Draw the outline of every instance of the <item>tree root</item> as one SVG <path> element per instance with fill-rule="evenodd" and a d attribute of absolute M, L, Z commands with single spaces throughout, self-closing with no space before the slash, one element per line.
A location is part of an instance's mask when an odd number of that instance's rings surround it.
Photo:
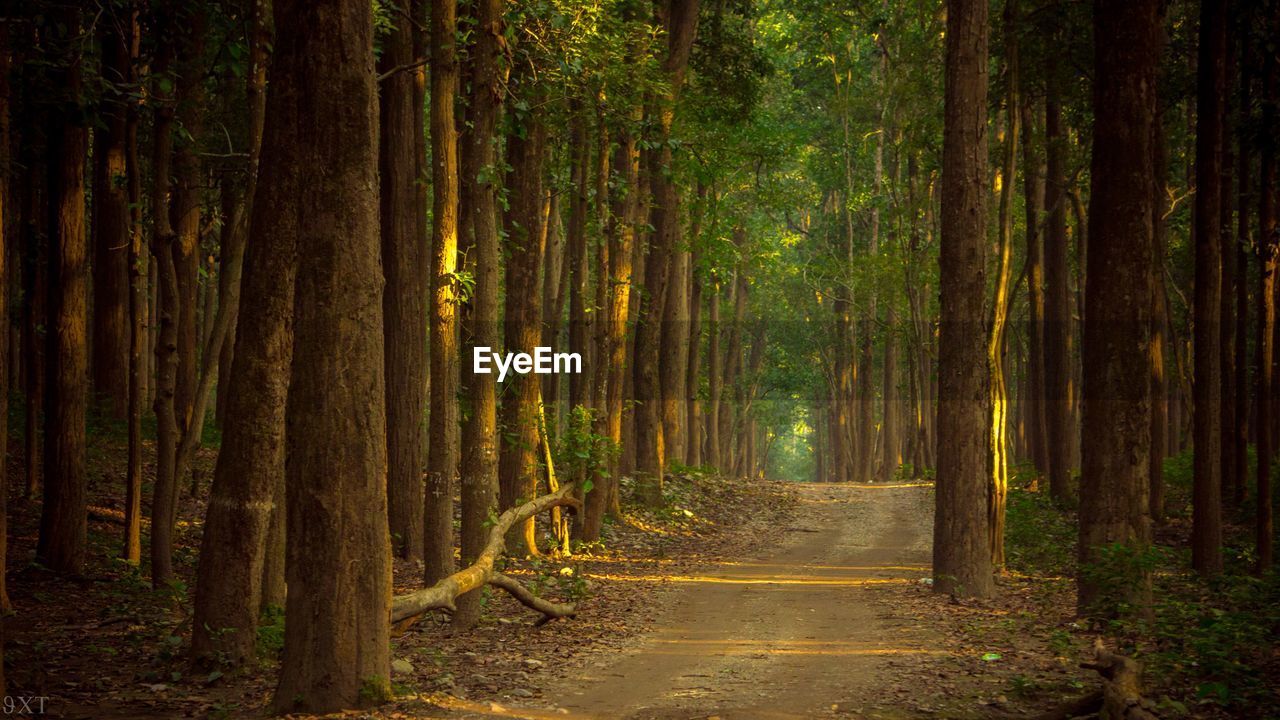
<path fill-rule="evenodd" d="M 483 551 L 472 565 L 443 579 L 431 587 L 394 597 L 392 601 L 391 618 L 393 632 L 402 632 L 413 625 L 424 614 L 433 609 L 453 610 L 456 597 L 490 584 L 505 590 L 523 604 L 543 614 L 539 626 L 553 619 L 574 616 L 574 606 L 555 603 L 539 598 L 516 580 L 496 570 L 494 565 L 505 549 L 505 535 L 514 525 L 553 508 L 566 507 L 581 508 L 581 503 L 573 495 L 576 483 L 568 483 L 556 491 L 505 511 L 490 530 L 489 539 Z"/>

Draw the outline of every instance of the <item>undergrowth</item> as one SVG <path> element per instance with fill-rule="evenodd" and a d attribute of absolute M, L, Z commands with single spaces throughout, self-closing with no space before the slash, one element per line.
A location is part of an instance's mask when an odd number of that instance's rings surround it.
<path fill-rule="evenodd" d="M 1276 697 L 1280 660 L 1274 639 L 1280 636 L 1280 579 L 1274 571 L 1258 578 L 1249 573 L 1253 565 L 1251 506 L 1225 509 L 1224 557 L 1228 572 L 1208 581 L 1191 572 L 1188 545 L 1192 467 L 1190 451 L 1166 459 L 1166 524 L 1158 529 L 1152 549 L 1142 553 L 1103 548 L 1100 561 L 1082 570 L 1077 562 L 1077 528 L 1074 510 L 1057 506 L 1044 491 L 1029 490 L 1026 482 L 1015 482 L 1008 495 L 1006 551 L 1010 571 L 1041 577 L 1075 577 L 1083 572 L 1105 587 L 1116 587 L 1115 597 L 1101 599 L 1113 616 L 1102 624 L 1109 643 L 1144 662 L 1150 695 L 1162 698 L 1162 710 L 1169 717 L 1225 713 L 1238 717 L 1278 717 Z M 1152 575 L 1152 603 L 1149 608 L 1128 606 L 1124 582 L 1135 563 Z"/>

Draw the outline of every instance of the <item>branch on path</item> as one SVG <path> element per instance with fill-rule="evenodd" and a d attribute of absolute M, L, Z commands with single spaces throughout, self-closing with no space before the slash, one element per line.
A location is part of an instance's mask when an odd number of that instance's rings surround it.
<path fill-rule="evenodd" d="M 394 632 L 401 632 L 411 626 L 425 613 L 433 609 L 453 609 L 455 600 L 460 596 L 489 584 L 506 591 L 523 604 L 543 614 L 539 625 L 557 618 L 574 617 L 575 606 L 555 603 L 537 597 L 519 582 L 495 569 L 495 562 L 504 553 L 506 533 L 516 524 L 549 510 L 566 506 L 580 508 L 581 504 L 573 495 L 576 483 L 568 483 L 555 491 L 504 512 L 490 530 L 489 539 L 483 551 L 472 565 L 443 579 L 431 587 L 394 597 L 392 602 L 391 621 Z"/>

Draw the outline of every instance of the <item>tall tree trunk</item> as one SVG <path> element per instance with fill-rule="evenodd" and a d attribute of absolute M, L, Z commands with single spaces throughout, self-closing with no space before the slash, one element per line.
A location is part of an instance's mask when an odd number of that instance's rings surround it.
<path fill-rule="evenodd" d="M 1070 356 L 1072 328 L 1067 226 L 1066 165 L 1067 138 L 1061 117 L 1061 78 L 1052 59 L 1046 69 L 1046 175 L 1045 202 L 1046 210 L 1044 283 L 1045 291 L 1044 361 L 1045 365 L 1045 401 L 1044 405 L 1048 464 L 1046 470 L 1050 494 L 1055 501 L 1063 505 L 1071 495 L 1071 439 L 1074 432 L 1071 395 L 1073 362 Z"/>
<path fill-rule="evenodd" d="M 708 365 L 707 440 L 705 463 L 721 469 L 720 460 L 722 452 L 720 434 L 720 401 L 723 390 L 723 373 L 720 340 L 722 330 L 720 318 L 721 292 L 720 283 L 713 277 L 708 302 L 708 340 L 707 361 Z"/>
<path fill-rule="evenodd" d="M 1235 302 L 1239 278 L 1236 272 L 1236 259 L 1234 249 L 1234 174 L 1236 170 L 1233 146 L 1233 95 L 1237 74 L 1237 48 L 1234 38 L 1225 27 L 1229 19 L 1224 17 L 1224 34 L 1225 52 L 1221 120 L 1222 157 L 1219 169 L 1219 233 L 1221 280 L 1220 307 L 1220 369 L 1221 373 L 1220 396 L 1221 463 L 1220 480 L 1220 508 L 1230 502 L 1237 463 L 1235 438 L 1237 433 L 1238 414 L 1235 384 L 1237 380 L 1236 363 L 1237 320 Z"/>
<path fill-rule="evenodd" d="M 635 240 L 635 208 L 638 204 L 639 152 L 635 137 L 628 129 L 620 132 L 612 166 L 621 191 L 613 196 L 607 230 L 609 271 L 607 285 L 611 288 L 610 292 L 601 362 L 607 364 L 603 433 L 617 449 L 621 448 L 627 328 L 633 269 L 633 248 Z M 589 541 L 598 539 L 610 497 L 616 490 L 620 460 L 615 456 L 610 459 L 608 471 L 597 474 L 593 481 L 593 490 L 588 492 L 582 539 Z"/>
<path fill-rule="evenodd" d="M 1164 275 L 1163 271 L 1167 249 L 1167 225 L 1165 217 L 1168 207 L 1167 194 L 1168 154 L 1162 115 L 1158 113 L 1154 119 L 1152 144 L 1154 181 L 1153 185 L 1152 220 L 1154 241 L 1151 265 L 1152 279 L 1152 296 L 1149 301 L 1153 311 L 1150 348 L 1151 413 L 1149 427 L 1151 450 L 1149 457 L 1149 511 L 1153 522 L 1162 523 L 1164 519 L 1164 479 L 1163 468 L 1168 435 L 1169 408 L 1165 353 L 1167 344 L 1166 339 L 1170 326 L 1166 311 Z"/>
<path fill-rule="evenodd" d="M 288 233 L 287 220 L 276 215 L 283 210 L 278 199 L 265 192 L 263 202 L 257 202 L 266 102 L 266 78 L 270 33 L 269 0 L 255 0 L 252 6 L 246 95 L 249 109 L 248 161 L 244 212 L 247 217 L 245 263 L 239 294 L 251 311 L 236 320 L 236 350 L 228 371 L 226 409 L 234 420 L 223 428 L 223 440 L 214 471 L 197 570 L 191 653 L 198 665 L 221 660 L 235 667 L 254 659 L 258 619 L 266 586 L 266 556 L 272 516 L 284 511 L 276 505 L 276 490 L 284 475 L 284 413 L 292 348 L 291 322 L 296 242 Z M 285 181 L 284 168 L 269 167 L 263 174 L 269 183 Z M 272 588 L 269 604 L 278 604 L 284 597 Z"/>
<path fill-rule="evenodd" d="M 1000 197 L 998 231 L 998 245 L 999 263 L 988 338 L 987 357 L 991 377 L 990 384 L 989 468 L 991 483 L 988 500 L 990 543 L 993 567 L 1002 570 L 1005 558 L 1004 549 L 1005 514 L 1009 476 L 1008 424 L 1010 413 L 1010 400 L 1007 381 L 1007 329 L 1012 299 L 1014 200 L 1018 143 L 1021 132 L 1020 117 L 1018 48 L 1015 25 L 1017 9 L 1013 0 L 1006 0 L 1003 17 L 1006 64 L 1006 119 L 1004 157 L 1000 174 Z"/>
<path fill-rule="evenodd" d="M 1234 455 L 1236 463 L 1231 474 L 1231 502 L 1238 507 L 1244 500 L 1247 482 L 1248 464 L 1247 448 L 1251 423 L 1249 405 L 1248 360 L 1249 310 L 1248 255 L 1252 247 L 1251 205 L 1252 199 L 1251 156 L 1245 138 L 1247 123 L 1252 111 L 1250 60 L 1250 44 L 1247 32 L 1241 37 L 1240 64 L 1241 68 L 1239 114 L 1236 129 L 1238 150 L 1237 155 L 1237 219 L 1234 258 L 1236 265 L 1235 321 L 1236 325 L 1235 360 L 1236 379 L 1235 383 L 1237 420 L 1235 437 L 1231 440 L 1236 446 Z"/>
<path fill-rule="evenodd" d="M 463 201 L 473 233 L 476 263 L 469 337 L 472 347 L 499 347 L 499 299 L 501 254 L 497 208 L 496 174 L 490 170 L 498 160 L 493 140 L 502 105 L 504 83 L 502 51 L 504 0 L 483 0 L 475 5 L 478 33 L 469 54 L 469 73 L 473 88 L 468 117 L 471 127 L 461 151 L 462 186 L 467 195 Z M 465 566 L 481 554 L 489 536 L 489 518 L 498 505 L 498 444 L 496 414 L 496 388 L 490 377 L 476 377 L 468 372 L 466 387 L 471 408 L 463 431 L 461 490 L 461 560 Z M 473 625 L 479 618 L 481 593 L 474 591 L 458 598 L 453 626 L 463 628 Z"/>
<path fill-rule="evenodd" d="M 740 259 L 736 271 L 732 296 L 733 314 L 725 344 L 724 376 L 719 415 L 721 454 L 719 466 L 723 472 L 732 473 L 734 466 L 735 449 L 733 445 L 734 431 L 741 416 L 741 406 L 736 402 L 740 370 L 742 362 L 743 336 L 748 285 L 745 263 Z M 741 250 L 745 244 L 746 229 L 739 227 L 734 230 L 735 246 Z"/>
<path fill-rule="evenodd" d="M 1277 169 L 1277 105 L 1280 101 L 1280 62 L 1275 51 L 1266 53 L 1264 61 L 1262 142 L 1259 199 L 1259 221 L 1260 283 L 1256 300 L 1259 304 L 1258 317 L 1257 445 L 1255 547 L 1258 559 L 1256 569 L 1260 574 L 1271 568 L 1273 560 L 1273 530 L 1271 468 L 1275 449 L 1272 439 L 1277 418 L 1273 415 L 1269 401 L 1275 394 L 1274 378 L 1277 272 L 1280 268 L 1280 237 L 1277 233 L 1276 197 L 1278 186 Z M 1273 0 L 1265 23 L 1273 30 L 1280 28 L 1280 4 Z"/>
<path fill-rule="evenodd" d="M 1045 400 L 1044 316 L 1045 310 L 1044 274 L 1041 228 L 1044 218 L 1044 172 L 1035 135 L 1036 113 L 1033 102 L 1024 94 L 1021 107 L 1025 218 L 1025 233 L 1029 320 L 1028 339 L 1027 403 L 1029 455 L 1037 472 L 1043 476 L 1048 469 Z"/>
<path fill-rule="evenodd" d="M 457 483 L 459 456 L 458 399 L 458 291 L 455 278 L 457 266 L 459 192 L 458 175 L 458 148 L 454 111 L 454 101 L 458 77 L 455 38 L 457 25 L 456 0 L 433 0 L 431 4 L 431 141 L 433 209 L 431 288 L 431 356 L 430 447 L 426 496 L 426 558 L 425 581 L 428 586 L 453 573 L 453 493 Z"/>
<path fill-rule="evenodd" d="M 1221 539 L 1221 466 L 1222 460 L 1221 411 L 1222 370 L 1221 361 L 1221 332 L 1222 258 L 1221 227 L 1223 127 L 1223 101 L 1225 92 L 1226 2 L 1205 2 L 1201 6 L 1197 93 L 1195 226 L 1194 339 L 1195 378 L 1194 385 L 1194 465 L 1192 547 L 1192 565 L 1202 576 L 1214 576 L 1222 572 Z"/>
<path fill-rule="evenodd" d="M 1150 146 L 1156 106 L 1155 85 L 1160 23 L 1158 0 L 1096 0 L 1094 10 L 1095 66 L 1110 70 L 1097 76 L 1094 91 L 1094 118 L 1088 234 L 1087 277 L 1083 351 L 1082 464 L 1079 547 L 1082 568 L 1097 561 L 1103 548 L 1117 543 L 1139 555 L 1150 544 L 1150 519 L 1147 506 L 1150 439 L 1148 431 L 1151 406 L 1148 353 L 1133 350 L 1150 346 L 1153 233 L 1151 219 L 1154 176 Z M 1150 601 L 1150 579 L 1136 562 L 1121 570 L 1125 591 L 1139 607 Z M 1089 573 L 1081 573 L 1078 586 L 1080 611 L 1087 613 L 1111 611 L 1097 606 L 1103 590 Z"/>
<path fill-rule="evenodd" d="M 683 374 L 674 359 L 683 351 L 683 345 L 664 330 L 669 279 L 679 272 L 679 264 L 672 259 L 680 250 L 681 225 L 670 138 L 676 103 L 685 74 L 697 30 L 700 0 L 654 0 L 655 12 L 665 31 L 668 50 L 661 69 L 667 81 L 666 94 L 656 100 L 654 109 L 658 122 L 657 146 L 649 155 L 649 187 L 653 197 L 649 217 L 653 228 L 644 271 L 644 292 L 640 296 L 637 318 L 635 364 L 636 429 L 635 433 L 637 494 L 641 501 L 652 508 L 661 504 L 666 454 L 663 432 L 667 413 L 677 425 L 678 398 L 667 396 L 663 389 L 670 387 L 674 392 Z M 677 365 L 660 377 L 659 364 L 665 357 Z M 663 353 L 664 339 L 671 340 L 671 346 Z"/>
<path fill-rule="evenodd" d="M 542 263 L 543 179 L 546 151 L 547 129 L 539 110 L 512 116 L 512 132 L 508 139 L 508 187 L 512 201 L 505 218 L 507 249 L 504 339 L 507 353 L 532 353 L 542 342 L 542 324 L 540 272 Z M 535 375 L 508 375 L 501 411 L 502 444 L 499 463 L 499 505 L 504 510 L 534 498 L 537 492 L 539 432 L 540 379 Z M 510 545 L 513 551 L 538 555 L 534 518 L 513 527 Z M 536 80 L 530 67 L 521 67 L 511 82 L 531 106 L 538 106 Z"/>
<path fill-rule="evenodd" d="M 693 247 L 689 260 L 688 289 L 689 326 L 685 386 L 687 404 L 686 451 L 684 463 L 697 468 L 703 465 L 703 423 L 702 405 L 700 396 L 703 281 L 700 266 L 700 254 L 698 248 L 702 214 L 706 196 L 706 186 L 700 183 L 698 189 L 698 198 L 691 224 L 689 236 Z"/>
<path fill-rule="evenodd" d="M 129 280 L 128 257 L 129 235 L 129 203 L 126 167 L 127 119 L 127 86 L 132 76 L 129 42 L 129 19 L 111 15 L 98 24 L 102 58 L 100 71 L 104 85 L 100 124 L 94 130 L 93 209 L 93 389 L 96 395 L 108 400 L 112 416 L 123 418 L 127 410 L 129 337 L 128 326 Z"/>
<path fill-rule="evenodd" d="M 990 380 L 982 322 L 986 280 L 985 261 L 986 202 L 985 197 L 987 144 L 988 4 L 980 0 L 952 0 L 947 11 L 941 238 L 938 446 L 937 480 L 933 562 L 934 591 L 984 597 L 995 594 L 988 529 L 987 404 Z"/>
<path fill-rule="evenodd" d="M 272 705 L 277 712 L 324 713 L 381 702 L 390 696 L 390 647 L 391 550 L 387 517 L 382 278 L 379 258 L 377 202 L 369 190 L 377 185 L 377 91 L 374 71 L 372 13 L 362 0 L 275 0 L 275 27 L 292 29 L 276 41 L 264 140 L 264 165 L 275 182 L 263 182 L 257 207 L 279 211 L 274 229 L 297 242 L 294 342 L 287 407 L 287 617 L 306 621 L 286 624 L 280 680 Z"/>
<path fill-rule="evenodd" d="M 9 256 L 12 246 L 10 228 L 17 226 L 10 220 L 11 206 L 10 178 L 11 154 L 11 127 L 10 114 L 12 106 L 10 76 L 13 52 L 9 44 L 10 30 L 6 25 L 0 28 L 0 168 L 4 169 L 0 174 L 0 327 L 9 332 Z M 0 612 L 8 613 L 12 608 L 7 588 L 7 539 L 8 529 L 7 506 L 9 490 L 8 471 L 8 395 L 11 379 L 11 368 L 14 358 L 11 344 L 6 339 L 0 346 L 0 418 L 5 419 L 0 425 Z M 4 632 L 0 627 L 0 694 L 5 692 L 3 665 Z"/>
<path fill-rule="evenodd" d="M 83 572 L 87 543 L 86 472 L 87 334 L 87 299 L 88 245 L 85 229 L 85 166 L 88 149 L 88 132 L 79 103 L 82 84 L 82 60 L 78 40 L 82 19 L 78 7 L 63 10 L 53 42 L 63 64 L 53 72 L 56 86 L 64 88 L 71 99 L 54 111 L 50 141 L 50 176 L 49 199 L 51 211 L 49 301 L 50 312 L 48 398 L 45 423 L 44 492 L 37 556 L 43 564 L 54 571 L 75 574 Z"/>
<path fill-rule="evenodd" d="M 197 311 L 201 255 L 202 194 L 205 177 L 198 144 L 203 127 L 206 98 L 204 90 L 204 54 L 207 19 L 202 3 L 172 3 L 173 23 L 170 29 L 176 34 L 176 120 L 179 131 L 173 139 L 173 192 L 170 210 L 172 227 L 175 234 L 174 261 L 178 285 L 178 296 L 173 313 L 176 329 L 176 349 L 177 373 L 174 398 L 179 436 L 188 432 L 195 422 L 193 416 L 198 378 L 199 327 Z"/>
<path fill-rule="evenodd" d="M 378 68 L 380 75 L 391 73 L 380 81 L 379 143 L 380 223 L 382 262 L 386 285 L 383 297 L 386 371 L 388 518 L 397 555 L 411 559 L 424 556 L 424 501 L 423 470 L 426 459 L 424 416 L 427 404 L 427 299 L 431 268 L 426 237 L 419 234 L 416 206 L 416 184 L 415 133 L 422 131 L 414 125 L 414 77 L 402 69 L 413 62 L 413 28 L 408 0 L 396 0 L 400 10 L 392 15 L 394 27 L 385 37 Z M 439 543 L 433 556 L 426 558 L 431 582 L 447 573 L 442 563 L 452 560 L 439 553 Z M 450 394 L 457 387 L 448 385 Z"/>
<path fill-rule="evenodd" d="M 125 528 L 121 557 L 134 566 L 141 562 L 141 529 L 143 470 L 142 414 L 145 401 L 148 302 L 147 295 L 147 277 L 148 257 L 145 249 L 141 202 L 142 198 L 138 134 L 140 102 L 130 99 L 126 111 L 125 173 L 127 179 L 128 221 L 129 343 L 127 409 L 128 456 L 126 473 Z M 140 30 L 137 8 L 133 8 L 128 19 L 129 84 L 137 84 L 139 76 L 137 61 L 140 51 Z"/>
<path fill-rule="evenodd" d="M 589 142 L 586 120 L 581 101 L 575 101 L 570 108 L 570 177 L 569 220 L 566 233 L 569 301 L 568 343 L 570 352 L 580 354 L 591 368 L 595 365 L 586 360 L 590 355 L 591 322 L 596 313 L 588 313 L 590 262 L 587 239 L 587 229 L 591 188 L 590 181 L 591 148 Z M 592 407 L 590 378 L 583 374 L 571 374 L 568 379 L 570 408 Z"/>

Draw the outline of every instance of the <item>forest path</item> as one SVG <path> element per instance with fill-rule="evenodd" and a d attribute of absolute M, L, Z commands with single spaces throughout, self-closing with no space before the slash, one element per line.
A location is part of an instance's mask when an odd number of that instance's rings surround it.
<path fill-rule="evenodd" d="M 621 651 L 589 661 L 584 669 L 548 688 L 545 695 L 574 718 L 797 718 L 860 712 L 889 685 L 892 658 L 931 652 L 929 629 L 894 618 L 887 609 L 886 584 L 914 583 L 929 574 L 931 517 L 928 486 L 906 484 L 878 485 L 803 484 L 799 486 L 800 510 L 775 550 L 755 560 L 722 564 L 704 574 L 673 579 L 679 589 L 653 628 Z"/>

